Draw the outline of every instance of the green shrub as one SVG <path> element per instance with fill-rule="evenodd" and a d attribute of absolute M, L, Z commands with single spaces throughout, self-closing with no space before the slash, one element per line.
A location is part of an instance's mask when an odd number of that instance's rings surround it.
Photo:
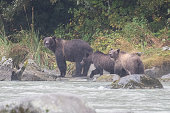
<path fill-rule="evenodd" d="M 147 27 L 147 20 L 143 18 L 139 19 L 140 18 L 133 18 L 133 21 L 126 24 L 124 28 L 123 29 L 123 37 L 127 38 L 127 40 L 128 40 L 133 44 L 140 48 L 144 49 L 147 45 L 147 35 L 151 34 L 150 33 L 149 29 Z"/>

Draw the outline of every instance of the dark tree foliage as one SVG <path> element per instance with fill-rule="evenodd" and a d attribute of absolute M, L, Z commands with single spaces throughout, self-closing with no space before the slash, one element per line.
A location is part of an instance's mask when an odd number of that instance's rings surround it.
<path fill-rule="evenodd" d="M 67 24 L 68 20 L 71 18 L 71 14 L 68 13 L 69 8 L 73 6 L 73 2 L 65 0 L 61 0 L 60 2 L 51 3 L 50 0 L 18 0 L 19 3 L 15 2 L 15 0 L 11 0 L 5 1 L 7 0 L 2 0 L 2 2 L 0 2 L 1 10 L 1 16 L 3 19 L 3 21 L 6 33 L 9 35 L 21 30 L 30 30 L 32 25 L 33 24 L 35 31 L 39 31 L 41 35 L 48 35 L 53 34 L 58 25 L 62 23 L 63 24 Z"/>
<path fill-rule="evenodd" d="M 40 35 L 57 35 L 63 38 L 71 37 L 72 38 L 81 38 L 85 40 L 90 41 L 90 37 L 92 37 L 95 32 L 100 31 L 111 30 L 113 31 L 118 30 L 122 30 L 127 23 L 131 22 L 135 19 L 142 20 L 146 20 L 147 27 L 153 32 L 157 32 L 165 27 L 169 26 L 168 20 L 169 16 L 168 7 L 168 0 L 0 0 L 0 26 L 4 25 L 6 35 L 10 36 L 11 35 L 21 30 L 33 30 L 40 33 Z"/>

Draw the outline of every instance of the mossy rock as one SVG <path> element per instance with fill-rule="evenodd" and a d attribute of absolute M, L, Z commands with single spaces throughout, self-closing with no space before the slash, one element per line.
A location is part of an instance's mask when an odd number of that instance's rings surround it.
<path fill-rule="evenodd" d="M 153 78 L 143 74 L 133 74 L 135 75 L 130 75 L 123 77 L 118 81 L 113 82 L 111 85 L 112 88 L 115 89 L 121 88 L 130 89 L 152 89 L 159 88 L 163 88 L 163 86 L 159 80 L 155 78 Z"/>
<path fill-rule="evenodd" d="M 115 74 L 106 74 L 108 75 L 103 75 L 98 77 L 96 80 L 96 82 L 111 82 L 116 81 L 120 79 L 120 76 Z"/>

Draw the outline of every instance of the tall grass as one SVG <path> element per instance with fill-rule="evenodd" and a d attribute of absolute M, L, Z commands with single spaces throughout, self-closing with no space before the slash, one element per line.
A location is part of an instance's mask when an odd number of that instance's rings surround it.
<path fill-rule="evenodd" d="M 1 25 L 0 30 L 0 49 L 1 53 L 0 51 L 0 57 L 4 56 L 3 55 L 7 54 L 7 52 L 10 48 L 9 45 L 10 45 L 6 35 L 5 34 L 4 26 L 0 18 L 0 27 Z"/>
<path fill-rule="evenodd" d="M 21 35 L 23 39 L 19 42 L 19 44 L 27 47 L 29 51 L 28 58 L 35 60 L 36 63 L 40 66 L 45 66 L 49 67 L 46 65 L 51 65 L 53 67 L 54 64 L 55 63 L 55 59 L 56 58 L 51 57 L 53 56 L 51 52 L 47 49 L 44 47 L 42 38 L 39 34 L 39 32 L 27 31 L 20 31 L 20 35 Z M 51 64 L 51 61 L 54 61 L 54 62 L 54 63 L 53 63 Z"/>
<path fill-rule="evenodd" d="M 30 30 L 23 30 L 17 31 L 9 36 L 13 38 L 9 40 L 8 41 L 8 36 L 6 35 L 3 22 L 0 15 L 0 51 L 0 58 L 3 56 L 11 57 L 13 58 L 19 63 L 23 62 L 23 59 L 32 59 L 40 66 L 46 66 L 52 68 L 54 67 L 55 63 L 55 59 L 51 52 L 47 49 L 44 47 L 43 43 L 42 36 L 40 36 L 39 32 L 36 32 L 34 28 L 34 9 L 32 6 L 32 22 L 30 28 L 27 28 Z M 14 40 L 13 42 L 11 41 Z M 27 53 L 29 54 L 24 54 Z M 27 20 L 28 22 L 28 19 Z M 25 55 L 27 56 L 24 56 Z M 24 58 L 25 57 L 27 58 Z"/>
<path fill-rule="evenodd" d="M 54 68 L 55 59 L 50 51 L 44 47 L 42 38 L 39 34 L 39 32 L 29 31 L 23 30 L 16 32 L 18 33 L 13 36 L 17 39 L 18 37 L 20 40 L 20 41 L 16 43 L 12 43 L 7 37 L 5 34 L 5 33 L 4 29 L 1 29 L 0 32 L 0 49 L 1 53 L 0 54 L 0 59 L 3 55 L 4 56 L 15 58 L 17 57 L 18 58 L 17 61 L 21 61 L 16 63 L 21 63 L 23 62 L 23 58 L 24 57 L 26 57 L 24 60 L 28 59 L 32 59 L 40 66 L 45 66 L 49 67 L 50 64 L 50 68 Z M 24 53 L 25 50 L 29 53 L 28 54 L 22 57 L 22 53 Z M 23 48 L 27 48 L 25 49 L 21 49 Z M 24 55 L 26 54 L 23 54 Z"/>

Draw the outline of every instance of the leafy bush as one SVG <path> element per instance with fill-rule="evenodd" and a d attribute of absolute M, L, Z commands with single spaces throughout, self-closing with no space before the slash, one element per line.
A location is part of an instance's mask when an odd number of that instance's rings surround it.
<path fill-rule="evenodd" d="M 147 27 L 147 20 L 143 18 L 139 19 L 140 18 L 133 18 L 133 21 L 126 24 L 124 28 L 123 29 L 123 37 L 125 37 L 133 44 L 139 47 L 144 49 L 147 45 L 147 35 L 150 35 L 150 32 Z"/>

